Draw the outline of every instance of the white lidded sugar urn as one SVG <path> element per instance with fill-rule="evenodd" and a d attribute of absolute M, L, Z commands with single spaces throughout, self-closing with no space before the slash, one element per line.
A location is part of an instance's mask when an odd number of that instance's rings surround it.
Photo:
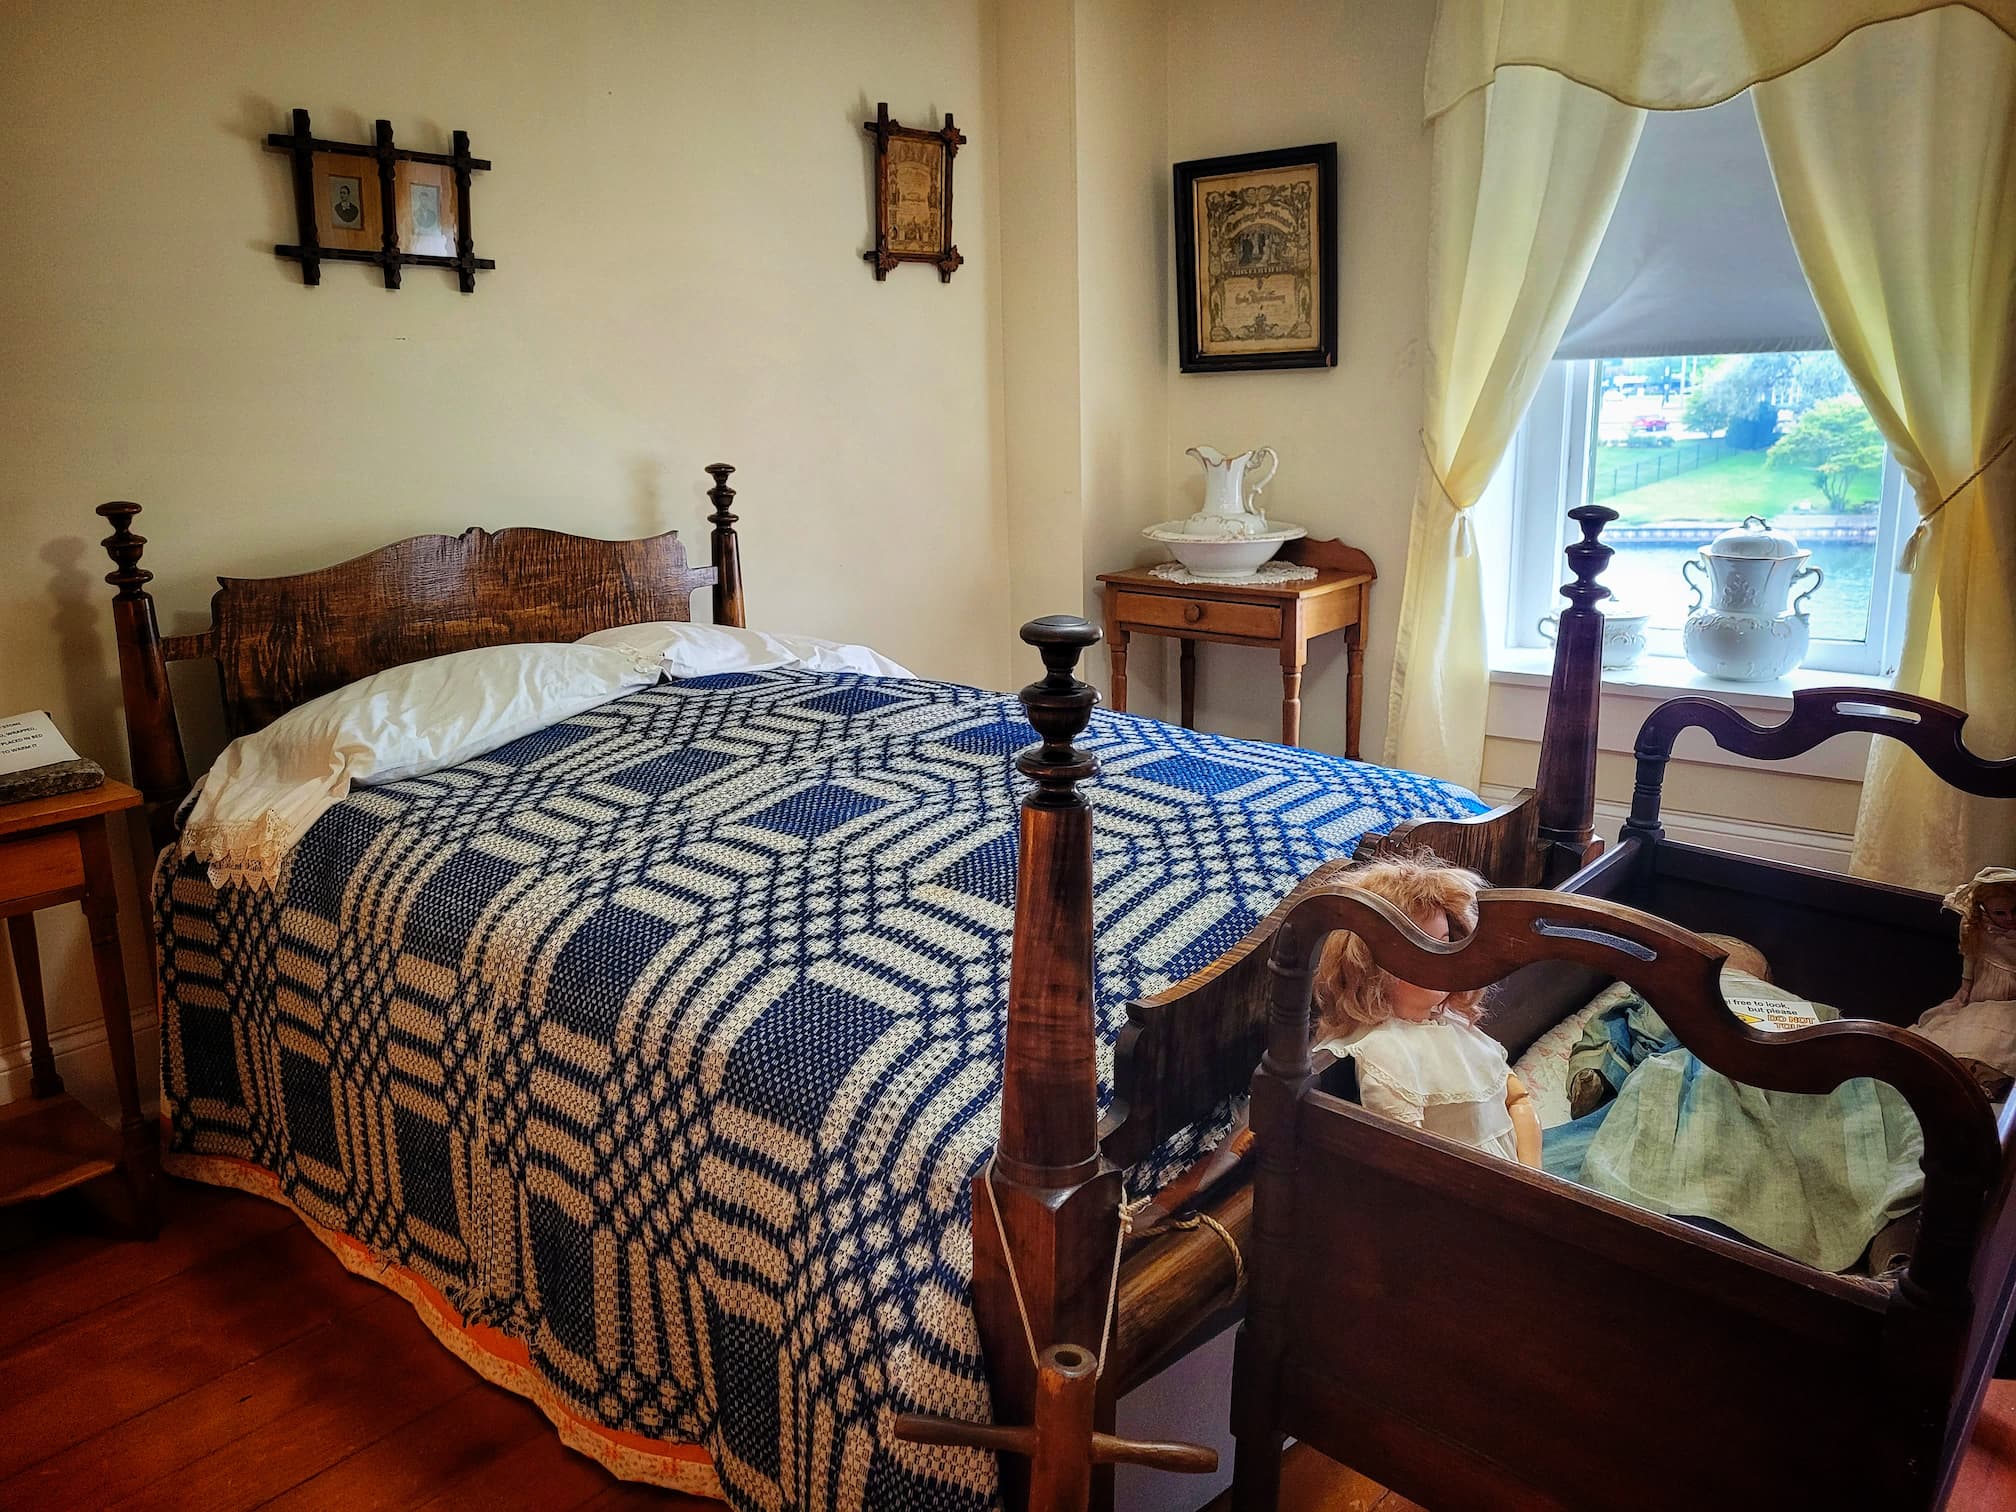
<path fill-rule="evenodd" d="M 1820 568 L 1806 566 L 1810 555 L 1789 535 L 1772 529 L 1766 519 L 1753 515 L 1698 550 L 1697 557 L 1682 563 L 1681 570 L 1694 599 L 1682 633 L 1687 659 L 1705 675 L 1731 681 L 1754 682 L 1778 680 L 1801 663 L 1810 645 L 1810 620 L 1805 605 L 1824 579 Z M 1813 581 L 1785 608 L 1800 580 L 1809 576 Z M 1706 575 L 1707 587 L 1695 579 L 1696 570 Z"/>

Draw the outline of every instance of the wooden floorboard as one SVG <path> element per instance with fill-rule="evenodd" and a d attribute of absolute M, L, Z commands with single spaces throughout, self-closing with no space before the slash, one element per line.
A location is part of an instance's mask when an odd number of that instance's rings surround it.
<path fill-rule="evenodd" d="M 170 1182 L 161 1237 L 147 1244 L 86 1232 L 87 1210 L 56 1202 L 11 1211 L 0 1239 L 0 1507 L 166 1509 L 387 1509 L 650 1508 L 663 1512 L 721 1512 L 720 1504 L 621 1482 L 565 1445 L 537 1407 L 484 1381 L 440 1345 L 399 1296 L 349 1273 L 285 1208 L 240 1193 Z"/>
<path fill-rule="evenodd" d="M 397 1509 L 568 1512 L 721 1512 L 718 1504 L 616 1480 L 595 1463 L 567 1449 L 535 1406 L 483 1381 L 435 1341 L 402 1298 L 350 1274 L 285 1209 L 246 1195 L 172 1182 L 161 1237 L 145 1244 L 65 1227 L 87 1213 L 57 1200 L 27 1219 L 11 1210 L 0 1234 L 0 1507 L 168 1509 L 370 1512 Z M 2016 1383 L 1996 1384 L 1950 1504 L 1950 1512 L 2016 1508 Z M 1284 1512 L 1422 1512 L 1412 1502 L 1297 1446 L 1284 1469 Z"/>

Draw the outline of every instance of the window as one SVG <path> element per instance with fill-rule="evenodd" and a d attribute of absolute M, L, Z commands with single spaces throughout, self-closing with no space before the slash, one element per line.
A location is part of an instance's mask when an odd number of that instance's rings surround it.
<path fill-rule="evenodd" d="M 1539 621 L 1560 608 L 1561 550 L 1575 530 L 1564 514 L 1575 503 L 1599 503 L 1619 511 L 1603 537 L 1617 552 L 1602 579 L 1620 606 L 1651 614 L 1648 650 L 1651 655 L 1682 656 L 1680 631 L 1694 599 L 1681 570 L 1699 548 L 1752 514 L 1795 536 L 1822 577 L 1808 604 L 1814 637 L 1806 668 L 1873 674 L 1891 670 L 1897 607 L 1901 475 L 1832 351 L 1557 360 L 1553 365 L 1508 458 L 1498 491 L 1511 510 L 1504 645 L 1538 647 L 1546 641 Z"/>

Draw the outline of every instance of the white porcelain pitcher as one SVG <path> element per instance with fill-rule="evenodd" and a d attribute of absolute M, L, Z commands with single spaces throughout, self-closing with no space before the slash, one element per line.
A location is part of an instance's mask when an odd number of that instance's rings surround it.
<path fill-rule="evenodd" d="M 1205 520 L 1241 520 L 1241 533 L 1265 529 L 1264 516 L 1258 506 L 1259 495 L 1273 477 L 1278 467 L 1278 456 L 1271 447 L 1257 447 L 1236 455 L 1228 456 L 1207 445 L 1189 448 L 1186 454 L 1198 459 L 1205 469 L 1205 503 L 1199 515 Z M 1263 455 L 1266 459 L 1265 471 L 1247 484 L 1248 469 Z"/>

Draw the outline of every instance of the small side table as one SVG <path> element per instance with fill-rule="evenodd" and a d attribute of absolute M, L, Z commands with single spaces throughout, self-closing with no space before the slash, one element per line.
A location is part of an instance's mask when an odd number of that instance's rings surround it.
<path fill-rule="evenodd" d="M 1347 634 L 1346 757 L 1357 759 L 1362 714 L 1364 649 L 1370 587 L 1377 572 L 1366 553 L 1338 541 L 1305 539 L 1288 544 L 1278 558 L 1318 569 L 1314 579 L 1285 583 L 1178 583 L 1142 567 L 1104 574 L 1107 631 L 1112 670 L 1112 708 L 1126 711 L 1128 642 L 1133 633 L 1178 637 L 1181 648 L 1181 725 L 1194 728 L 1196 641 L 1278 648 L 1283 681 L 1282 743 L 1298 745 L 1301 711 L 1300 686 L 1309 641 L 1338 630 Z"/>
<path fill-rule="evenodd" d="M 136 1073 L 128 991 L 117 925 L 117 908 L 106 815 L 139 805 L 140 793 L 110 779 L 98 788 L 0 806 L 0 917 L 5 917 L 30 1038 L 30 1098 L 0 1107 L 0 1205 L 41 1197 L 112 1172 L 123 1172 L 132 1207 L 129 1226 L 151 1234 L 156 1222 L 158 1136 L 142 1114 Z M 106 1038 L 121 1108 L 121 1127 L 116 1134 L 64 1092 L 50 1049 L 34 915 L 38 909 L 80 901 L 87 920 Z"/>

